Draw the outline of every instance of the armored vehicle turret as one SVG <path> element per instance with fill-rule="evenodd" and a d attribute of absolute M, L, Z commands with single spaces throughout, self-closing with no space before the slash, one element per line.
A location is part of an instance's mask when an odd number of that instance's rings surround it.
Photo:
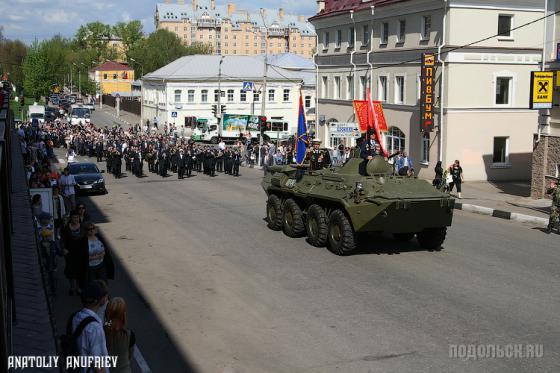
<path fill-rule="evenodd" d="M 271 230 L 283 230 L 289 237 L 299 237 L 307 235 L 309 243 L 317 247 L 326 246 L 333 253 L 339 255 L 349 255 L 356 247 L 358 234 L 372 232 L 390 232 L 397 240 L 408 241 L 416 236 L 420 245 L 427 250 L 439 250 L 445 239 L 447 228 L 452 223 L 454 200 L 449 194 L 437 190 L 428 181 L 412 177 L 395 176 L 391 165 L 382 156 L 377 156 L 367 162 L 366 177 L 359 174 L 361 159 L 352 157 L 343 167 L 335 167 L 312 171 L 301 166 L 273 166 L 268 168 L 268 172 L 261 184 L 267 195 L 267 223 Z"/>

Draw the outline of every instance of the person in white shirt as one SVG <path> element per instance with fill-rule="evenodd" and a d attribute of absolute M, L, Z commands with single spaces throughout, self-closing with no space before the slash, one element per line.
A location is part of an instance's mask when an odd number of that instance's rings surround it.
<path fill-rule="evenodd" d="M 76 159 L 75 161 L 76 154 L 73 148 L 70 148 L 67 153 L 66 155 L 67 161 L 67 163 L 72 163 L 76 161 Z"/>
<path fill-rule="evenodd" d="M 80 356 L 86 356 L 107 357 L 108 353 L 106 345 L 105 333 L 103 327 L 103 322 L 97 314 L 102 304 L 103 299 L 102 294 L 102 290 L 98 283 L 92 281 L 84 290 L 82 294 L 82 302 L 83 308 L 74 315 L 72 319 L 72 332 L 75 332 L 82 321 L 87 318 L 91 317 L 89 321 L 77 339 L 77 346 Z M 108 373 L 108 369 L 102 368 L 94 368 L 93 372 L 100 373 Z M 84 373 L 93 371 L 91 368 L 82 368 Z"/>
<path fill-rule="evenodd" d="M 225 141 L 224 143 L 223 138 L 218 145 L 220 150 L 223 152 L 225 150 L 226 146 Z"/>
<path fill-rule="evenodd" d="M 67 210 L 70 211 L 74 210 L 76 206 L 75 193 L 75 189 L 76 181 L 73 175 L 70 174 L 68 168 L 66 167 L 63 172 L 60 178 L 60 185 L 62 189 L 62 193 L 65 199 Z"/>

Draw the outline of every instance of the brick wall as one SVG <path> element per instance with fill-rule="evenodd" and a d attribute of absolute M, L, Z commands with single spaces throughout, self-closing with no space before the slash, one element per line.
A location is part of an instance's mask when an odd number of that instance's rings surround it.
<path fill-rule="evenodd" d="M 545 176 L 549 175 L 556 176 L 556 169 L 560 163 L 560 137 L 542 135 L 539 143 L 536 143 L 537 137 L 535 134 L 534 141 L 534 150 L 532 160 L 532 171 L 531 194 L 531 198 L 544 198 L 546 189 Z"/>

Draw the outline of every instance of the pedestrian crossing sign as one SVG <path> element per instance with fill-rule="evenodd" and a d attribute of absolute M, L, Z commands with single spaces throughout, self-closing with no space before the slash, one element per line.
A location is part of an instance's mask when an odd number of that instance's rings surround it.
<path fill-rule="evenodd" d="M 242 90 L 245 91 L 253 91 L 253 82 L 249 81 L 244 81 Z"/>

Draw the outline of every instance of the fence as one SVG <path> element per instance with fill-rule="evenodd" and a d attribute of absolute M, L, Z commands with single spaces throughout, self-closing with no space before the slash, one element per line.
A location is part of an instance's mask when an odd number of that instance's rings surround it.
<path fill-rule="evenodd" d="M 121 97 L 120 102 L 120 110 L 121 110 L 140 116 L 141 114 L 141 102 L 134 98 Z M 116 98 L 111 95 L 102 95 L 103 104 L 108 105 L 112 107 L 116 107 Z"/>

